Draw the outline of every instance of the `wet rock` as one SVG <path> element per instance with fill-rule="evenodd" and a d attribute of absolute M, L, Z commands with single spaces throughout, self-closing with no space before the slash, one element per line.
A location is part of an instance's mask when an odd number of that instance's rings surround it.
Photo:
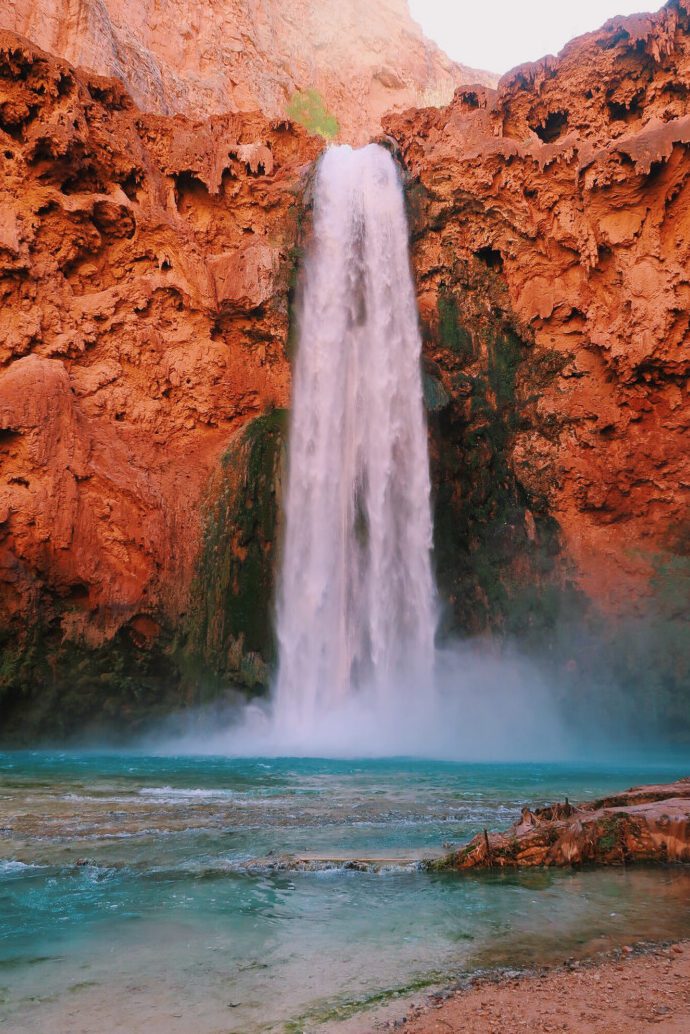
<path fill-rule="evenodd" d="M 537 866 L 622 865 L 637 862 L 690 863 L 690 777 L 666 786 L 637 787 L 617 796 L 564 808 L 558 805 L 534 810 L 532 823 L 518 822 L 505 833 L 480 834 L 468 844 L 439 861 L 427 863 L 430 869 L 529 868 Z"/>

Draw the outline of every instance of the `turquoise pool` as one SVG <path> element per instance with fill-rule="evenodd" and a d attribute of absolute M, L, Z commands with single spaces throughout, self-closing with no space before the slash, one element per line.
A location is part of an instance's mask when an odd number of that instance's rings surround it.
<path fill-rule="evenodd" d="M 124 754 L 22 752 L 0 754 L 0 1023 L 11 1032 L 140 1031 L 183 1032 L 316 1030 L 323 1021 L 370 1000 L 486 966 L 515 966 L 642 939 L 690 935 L 690 875 L 681 869 L 432 876 L 409 864 L 413 857 L 465 839 L 485 827 L 501 828 L 514 819 L 522 805 L 561 798 L 585 799 L 642 782 L 671 779 L 687 773 L 690 766 L 680 763 L 597 765 L 474 765 L 397 759 L 357 761 L 152 757 Z M 334 861 L 351 853 L 387 859 L 374 870 L 355 871 Z M 290 871 L 279 860 L 291 853 L 315 858 L 309 871 Z"/>

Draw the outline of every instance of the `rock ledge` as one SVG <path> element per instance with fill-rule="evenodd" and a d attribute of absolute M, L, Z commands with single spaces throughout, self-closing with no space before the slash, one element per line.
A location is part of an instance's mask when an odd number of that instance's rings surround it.
<path fill-rule="evenodd" d="M 632 788 L 622 794 L 572 806 L 569 801 L 534 810 L 524 807 L 520 820 L 505 832 L 489 834 L 486 830 L 463 847 L 438 861 L 429 861 L 428 868 L 433 870 L 499 868 L 526 868 L 539 866 L 622 865 L 635 862 L 690 863 L 690 777 L 670 784 Z"/>

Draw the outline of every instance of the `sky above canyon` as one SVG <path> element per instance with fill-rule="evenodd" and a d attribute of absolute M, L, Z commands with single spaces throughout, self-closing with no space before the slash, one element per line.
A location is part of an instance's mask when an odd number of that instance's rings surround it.
<path fill-rule="evenodd" d="M 599 28 L 607 19 L 619 14 L 630 14 L 642 10 L 655 11 L 664 5 L 653 0 L 593 0 L 579 0 L 575 3 L 564 3 L 557 0 L 524 0 L 519 4 L 512 0 L 495 0 L 479 3 L 474 0 L 409 0 L 411 14 L 422 26 L 427 36 L 436 41 L 450 57 L 465 64 L 501 74 L 523 62 L 536 60 L 548 53 L 557 53 L 571 38 Z"/>

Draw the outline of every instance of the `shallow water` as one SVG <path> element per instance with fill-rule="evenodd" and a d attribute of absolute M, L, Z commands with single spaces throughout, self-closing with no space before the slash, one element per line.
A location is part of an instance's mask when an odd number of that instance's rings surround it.
<path fill-rule="evenodd" d="M 522 804 L 593 797 L 634 784 L 674 778 L 688 772 L 682 764 L 597 767 L 458 764 L 399 760 L 351 761 L 153 757 L 26 752 L 0 755 L 0 1021 L 8 1031 L 225 1031 L 308 1030 L 357 1003 L 489 965 L 515 966 L 635 940 L 690 935 L 690 876 L 680 869 L 498 875 L 432 876 L 415 868 L 413 858 L 514 820 Z M 285 869 L 276 863 L 286 854 L 311 856 L 310 872 Z M 357 872 L 337 862 L 352 855 L 383 861 Z"/>

